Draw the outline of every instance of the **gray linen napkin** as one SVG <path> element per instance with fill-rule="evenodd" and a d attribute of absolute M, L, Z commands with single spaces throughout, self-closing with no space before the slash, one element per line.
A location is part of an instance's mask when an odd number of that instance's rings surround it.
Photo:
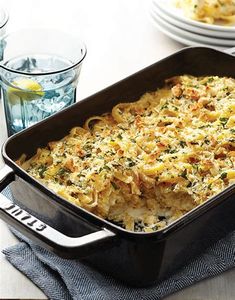
<path fill-rule="evenodd" d="M 14 230 L 13 233 L 19 238 L 20 243 L 14 246 L 8 248 L 3 251 L 8 261 L 29 278 L 46 294 L 49 299 L 62 300 L 108 300 L 112 299 L 121 300 L 152 300 L 161 299 L 170 294 L 205 278 L 217 275 L 235 266 L 234 256 L 235 242 L 235 232 L 222 239 L 212 246 L 203 254 L 196 258 L 169 278 L 152 287 L 146 288 L 137 288 L 129 287 L 123 284 L 109 276 L 100 273 L 91 267 L 78 260 L 70 260 L 61 258 L 51 253 L 35 244 L 30 240 Z M 2 191 L 8 198 L 12 198 L 9 188 Z"/>

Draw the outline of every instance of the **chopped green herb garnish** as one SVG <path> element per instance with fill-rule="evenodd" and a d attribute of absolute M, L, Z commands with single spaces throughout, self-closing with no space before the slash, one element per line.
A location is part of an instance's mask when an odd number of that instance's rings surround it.
<path fill-rule="evenodd" d="M 228 120 L 228 118 L 226 117 L 222 117 L 219 119 L 221 124 L 224 126 L 227 124 Z"/>
<path fill-rule="evenodd" d="M 208 78 L 207 82 L 210 83 L 214 81 L 214 79 L 215 78 L 211 77 L 209 78 Z"/>
<path fill-rule="evenodd" d="M 63 167 L 59 169 L 57 173 L 57 175 L 62 176 L 66 173 L 70 172 L 70 170 L 66 168 Z"/>
<path fill-rule="evenodd" d="M 45 165 L 41 165 L 39 168 L 39 174 L 40 178 L 44 178 L 44 173 L 47 169 L 47 166 Z"/>
<path fill-rule="evenodd" d="M 131 167 L 135 166 L 136 164 L 131 158 L 127 158 L 128 162 L 128 166 Z"/>
<path fill-rule="evenodd" d="M 173 149 L 169 147 L 169 148 L 165 150 L 165 154 L 166 153 L 172 154 L 177 152 L 177 150 L 175 149 Z"/>
<path fill-rule="evenodd" d="M 81 173 L 79 173 L 78 172 L 77 177 L 85 177 L 85 175 Z"/>
<path fill-rule="evenodd" d="M 169 108 L 168 107 L 168 103 L 165 103 L 160 109 L 161 110 Z"/>
<path fill-rule="evenodd" d="M 92 146 L 91 145 L 87 143 L 87 144 L 84 145 L 83 148 L 85 151 L 88 151 L 92 149 Z"/>
<path fill-rule="evenodd" d="M 199 165 L 197 164 L 192 164 L 192 167 L 197 171 L 198 171 Z"/>
<path fill-rule="evenodd" d="M 107 165 L 105 165 L 104 164 L 103 169 L 109 170 L 110 172 L 111 168 Z"/>
<path fill-rule="evenodd" d="M 189 179 L 187 177 L 187 170 L 186 169 L 179 175 L 185 179 Z"/>
<path fill-rule="evenodd" d="M 112 185 L 115 190 L 119 189 L 117 188 L 119 187 L 115 184 L 117 183 L 111 182 Z"/>
<path fill-rule="evenodd" d="M 228 173 L 224 172 L 220 175 L 220 177 L 222 180 L 226 178 L 227 178 L 227 174 Z"/>
<path fill-rule="evenodd" d="M 203 125 L 197 128 L 202 129 L 209 127 L 211 126 L 208 124 L 207 125 Z"/>
<path fill-rule="evenodd" d="M 180 145 L 183 149 L 186 145 L 186 142 L 184 141 L 180 141 Z"/>

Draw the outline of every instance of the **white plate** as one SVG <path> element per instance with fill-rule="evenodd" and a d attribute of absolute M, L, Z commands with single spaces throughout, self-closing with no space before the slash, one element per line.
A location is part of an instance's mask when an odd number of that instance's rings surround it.
<path fill-rule="evenodd" d="M 152 16 L 155 17 L 155 21 L 165 28 L 170 32 L 171 32 L 176 35 L 187 39 L 193 41 L 204 44 L 222 46 L 227 47 L 231 47 L 235 46 L 235 40 L 230 40 L 215 38 L 204 36 L 187 31 L 179 28 L 169 23 L 163 19 L 155 12 L 156 13 L 152 13 Z"/>
<path fill-rule="evenodd" d="M 179 20 L 182 22 L 195 26 L 206 29 L 227 32 L 233 32 L 234 34 L 234 39 L 235 37 L 235 26 L 226 26 L 210 24 L 205 23 L 194 20 L 191 19 L 186 17 L 181 9 L 176 8 L 174 5 L 174 0 L 153 0 L 153 4 L 155 5 L 163 11 L 170 16 Z"/>
<path fill-rule="evenodd" d="M 151 9 L 155 14 L 155 12 L 162 18 L 166 21 L 182 29 L 193 32 L 194 33 L 211 37 L 226 39 L 234 39 L 235 33 L 231 32 L 225 32 L 213 30 L 206 29 L 198 27 L 182 22 L 175 18 L 174 18 L 167 14 L 162 10 L 155 5 L 152 5 Z"/>
<path fill-rule="evenodd" d="M 221 47 L 217 45 L 212 45 L 196 41 L 191 40 L 186 38 L 182 36 L 180 36 L 170 31 L 162 25 L 156 21 L 156 17 L 151 14 L 150 15 L 150 19 L 155 27 L 156 27 L 162 32 L 169 37 L 176 41 L 188 46 L 203 46 L 215 48 L 220 50 L 224 50 L 225 48 L 226 47 Z"/>

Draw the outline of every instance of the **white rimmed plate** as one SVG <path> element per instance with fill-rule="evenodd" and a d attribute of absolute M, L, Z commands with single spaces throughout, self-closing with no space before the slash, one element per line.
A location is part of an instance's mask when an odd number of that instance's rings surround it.
<path fill-rule="evenodd" d="M 175 35 L 185 38 L 188 40 L 194 41 L 202 44 L 215 45 L 222 47 L 231 47 L 235 46 L 235 40 L 214 38 L 209 37 L 190 32 L 177 27 L 173 25 L 166 21 L 162 18 L 155 12 L 156 13 L 152 13 L 153 18 L 155 18 L 155 22 L 156 22 Z"/>
<path fill-rule="evenodd" d="M 235 25 L 233 26 L 226 26 L 210 24 L 205 23 L 194 20 L 191 19 L 186 17 L 181 9 L 175 7 L 174 4 L 174 0 L 153 0 L 153 4 L 170 16 L 185 23 L 202 28 L 212 30 L 227 32 L 233 32 L 234 34 L 234 39 L 235 37 Z"/>
<path fill-rule="evenodd" d="M 221 50 L 223 50 L 227 47 L 223 47 L 216 45 L 207 44 L 205 43 L 192 40 L 189 39 L 183 36 L 178 36 L 180 35 L 176 34 L 175 33 L 170 31 L 165 27 L 158 22 L 156 20 L 155 15 L 154 17 L 151 13 L 150 15 L 150 19 L 154 26 L 163 33 L 172 39 L 183 44 L 183 45 L 192 46 L 201 46 L 212 47 Z"/>
<path fill-rule="evenodd" d="M 157 13 L 161 18 L 170 23 L 182 29 L 198 34 L 210 37 L 225 39 L 235 39 L 235 33 L 231 32 L 225 32 L 207 29 L 202 28 L 198 27 L 182 22 L 177 19 L 172 17 L 156 6 L 154 5 L 153 4 L 151 8 L 153 13 Z"/>

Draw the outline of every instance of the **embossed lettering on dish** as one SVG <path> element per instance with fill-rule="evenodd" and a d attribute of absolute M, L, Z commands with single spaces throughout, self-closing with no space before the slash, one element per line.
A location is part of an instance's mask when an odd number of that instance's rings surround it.
<path fill-rule="evenodd" d="M 33 228 L 34 230 L 42 232 L 42 231 L 46 229 L 47 226 L 43 223 L 23 210 L 18 206 L 14 204 L 5 203 L 2 208 L 9 214 L 29 227 Z"/>

